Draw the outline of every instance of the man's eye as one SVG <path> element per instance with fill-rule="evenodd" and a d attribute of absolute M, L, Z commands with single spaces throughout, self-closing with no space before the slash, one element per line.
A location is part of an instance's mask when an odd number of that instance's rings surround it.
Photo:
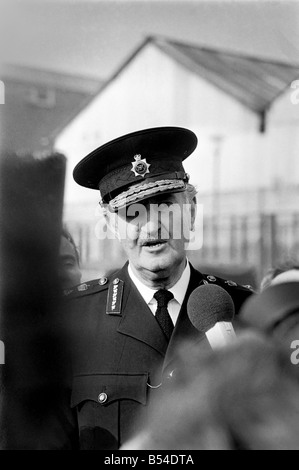
<path fill-rule="evenodd" d="M 65 262 L 64 265 L 66 267 L 72 267 L 76 264 L 74 262 L 68 261 L 70 262 Z"/>

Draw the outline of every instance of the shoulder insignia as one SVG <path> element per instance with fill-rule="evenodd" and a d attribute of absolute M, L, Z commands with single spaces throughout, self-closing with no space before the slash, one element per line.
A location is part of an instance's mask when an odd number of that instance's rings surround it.
<path fill-rule="evenodd" d="M 63 291 L 63 295 L 65 296 L 69 296 L 72 298 L 74 297 L 87 295 L 102 291 L 102 287 L 107 288 L 106 284 L 108 283 L 108 278 L 106 277 L 101 277 L 103 278 L 93 280 L 80 284 L 77 286 L 75 286 L 71 289 L 67 289 Z"/>
<path fill-rule="evenodd" d="M 98 284 L 101 286 L 106 284 L 108 281 L 107 277 L 103 277 L 98 280 Z"/>
<path fill-rule="evenodd" d="M 86 291 L 89 287 L 89 285 L 85 283 L 82 283 L 84 284 L 80 284 L 77 288 L 77 291 L 80 292 Z"/>
<path fill-rule="evenodd" d="M 238 285 L 237 283 L 231 280 L 226 280 L 225 283 L 226 284 L 233 287 L 237 287 Z"/>
<path fill-rule="evenodd" d="M 124 283 L 125 282 L 118 278 L 115 278 L 112 282 L 109 287 L 107 299 L 106 310 L 106 314 L 111 315 L 117 315 L 121 316 L 121 310 L 123 293 Z"/>
<path fill-rule="evenodd" d="M 249 290 L 254 293 L 254 289 L 249 285 L 242 285 L 232 280 L 228 280 L 212 275 L 203 274 L 203 278 L 200 282 L 200 284 L 205 284 L 207 285 L 211 283 L 214 283 L 225 288 L 227 287 L 231 287 L 245 289 Z"/>
<path fill-rule="evenodd" d="M 63 291 L 63 295 L 66 296 L 70 295 L 74 290 L 75 289 L 66 289 L 64 290 Z"/>

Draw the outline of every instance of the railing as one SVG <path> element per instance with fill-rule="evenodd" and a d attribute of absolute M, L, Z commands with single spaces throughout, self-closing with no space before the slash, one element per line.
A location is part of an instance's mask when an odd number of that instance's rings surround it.
<path fill-rule="evenodd" d="M 299 212 L 286 214 L 226 215 L 218 219 L 208 216 L 204 218 L 203 237 L 203 247 L 199 250 L 188 253 L 188 257 L 197 265 L 203 264 L 218 265 L 251 266 L 255 271 L 259 281 L 267 270 L 271 267 L 291 259 L 299 259 Z M 101 274 L 121 266 L 126 259 L 118 240 L 100 240 L 96 239 L 94 222 L 89 222 L 67 224 L 78 246 L 81 256 L 81 264 L 84 269 L 96 269 Z"/>

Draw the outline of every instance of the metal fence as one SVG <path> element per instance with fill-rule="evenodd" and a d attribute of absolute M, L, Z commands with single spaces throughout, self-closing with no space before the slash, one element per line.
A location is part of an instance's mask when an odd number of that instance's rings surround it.
<path fill-rule="evenodd" d="M 279 214 L 245 215 L 241 216 L 237 215 L 225 216 L 220 221 L 213 218 L 205 219 L 204 230 L 204 241 L 200 256 L 202 261 L 217 263 L 249 265 L 254 266 L 258 278 L 261 278 L 269 268 L 293 259 L 295 260 L 299 258 L 299 213 Z"/>
<path fill-rule="evenodd" d="M 222 265 L 230 266 L 251 267 L 255 272 L 258 283 L 270 267 L 292 260 L 299 260 L 299 211 L 298 213 L 274 214 L 227 215 L 218 218 L 205 216 L 203 230 L 203 246 L 200 250 L 189 252 L 188 257 L 196 266 L 205 265 L 217 266 Z M 68 224 L 80 251 L 82 269 L 91 271 L 100 276 L 109 271 L 116 269 L 122 265 L 125 260 L 125 256 L 120 245 L 117 240 L 98 240 L 95 234 L 94 222 L 89 222 Z"/>

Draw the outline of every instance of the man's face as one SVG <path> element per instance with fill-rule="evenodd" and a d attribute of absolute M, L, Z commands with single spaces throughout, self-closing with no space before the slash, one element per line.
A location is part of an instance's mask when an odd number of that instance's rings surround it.
<path fill-rule="evenodd" d="M 76 285 L 80 284 L 81 280 L 81 274 L 75 250 L 75 248 L 72 243 L 63 236 L 61 236 L 60 248 L 59 257 L 59 269 L 58 273 L 60 282 L 62 289 L 67 289 L 71 288 Z"/>
<path fill-rule="evenodd" d="M 120 235 L 122 245 L 128 257 L 135 272 L 142 272 L 147 278 L 154 279 L 162 279 L 171 276 L 175 276 L 177 268 L 185 263 L 185 245 L 188 240 L 189 232 L 191 224 L 191 207 L 186 200 L 185 193 L 177 193 L 161 194 L 145 200 L 138 204 L 134 204 L 126 208 L 119 211 L 117 215 L 117 230 Z"/>

